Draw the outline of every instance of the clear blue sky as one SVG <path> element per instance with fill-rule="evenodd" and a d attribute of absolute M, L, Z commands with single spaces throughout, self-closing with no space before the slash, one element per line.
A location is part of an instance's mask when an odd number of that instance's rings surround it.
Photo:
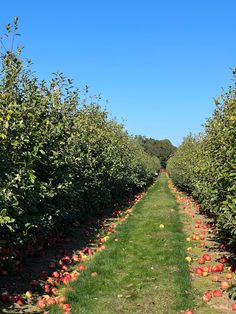
<path fill-rule="evenodd" d="M 158 139 L 168 138 L 177 146 L 189 132 L 197 133 L 201 130 L 206 118 L 210 116 L 214 108 L 213 97 L 217 97 L 223 88 L 227 88 L 232 77 L 230 68 L 236 67 L 236 30 L 235 23 L 236 1 L 232 0 L 161 0 L 32 0 L 6 0 L 1 2 L 0 21 L 2 34 L 4 24 L 8 23 L 17 15 L 20 20 L 20 31 L 22 35 L 18 41 L 25 46 L 24 54 L 34 62 L 34 70 L 40 78 L 49 79 L 52 72 L 61 71 L 81 86 L 88 84 L 91 88 L 91 93 L 101 93 L 104 99 L 109 99 L 107 110 L 120 121 L 124 120 L 125 127 L 130 134 L 139 134 Z"/>

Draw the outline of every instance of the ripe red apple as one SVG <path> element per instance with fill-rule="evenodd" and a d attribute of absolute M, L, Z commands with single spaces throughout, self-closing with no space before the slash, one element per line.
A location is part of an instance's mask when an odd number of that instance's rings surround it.
<path fill-rule="evenodd" d="M 211 261 L 211 258 L 209 254 L 205 254 L 202 256 L 205 261 Z"/>
<path fill-rule="evenodd" d="M 205 236 L 202 234 L 199 236 L 200 240 L 205 240 Z"/>
<path fill-rule="evenodd" d="M 208 271 L 211 272 L 212 272 L 212 267 L 214 266 L 210 265 L 208 267 Z"/>
<path fill-rule="evenodd" d="M 214 290 L 213 292 L 213 296 L 216 297 L 221 297 L 222 296 L 222 292 L 221 291 L 217 289 L 218 290 Z"/>
<path fill-rule="evenodd" d="M 231 272 L 227 272 L 225 276 L 227 279 L 232 279 L 233 275 L 233 273 Z"/>
<path fill-rule="evenodd" d="M 218 266 L 214 265 L 211 267 L 211 272 L 218 272 L 219 270 Z"/>
<path fill-rule="evenodd" d="M 69 273 L 67 274 L 61 279 L 64 284 L 66 284 L 70 282 L 72 278 L 70 274 Z"/>
<path fill-rule="evenodd" d="M 80 258 L 80 256 L 76 254 L 75 253 L 72 257 L 73 262 L 79 262 Z"/>
<path fill-rule="evenodd" d="M 202 300 L 205 302 L 207 302 L 211 299 L 209 298 L 204 294 L 202 297 Z"/>
<path fill-rule="evenodd" d="M 58 292 L 58 289 L 56 287 L 52 287 L 51 291 L 55 296 Z"/>
<path fill-rule="evenodd" d="M 61 304 L 61 306 L 63 310 L 63 311 L 68 312 L 72 311 L 71 310 L 71 306 L 68 304 Z"/>
<path fill-rule="evenodd" d="M 203 271 L 203 269 L 199 267 L 198 266 L 195 270 L 195 273 L 198 275 L 202 275 Z"/>
<path fill-rule="evenodd" d="M 232 311 L 236 311 L 236 302 L 235 302 L 233 304 L 232 302 L 231 308 L 232 306 Z"/>
<path fill-rule="evenodd" d="M 209 272 L 209 270 L 208 266 L 204 266 L 202 269 L 204 270 L 202 271 Z"/>
<path fill-rule="evenodd" d="M 37 306 L 41 309 L 45 308 L 46 306 L 46 301 L 43 299 L 42 299 L 37 302 Z"/>
<path fill-rule="evenodd" d="M 45 284 L 43 287 L 45 292 L 48 293 L 50 292 L 50 285 L 49 284 Z"/>
<path fill-rule="evenodd" d="M 217 265 L 218 271 L 222 272 L 224 269 L 224 265 L 220 263 L 220 264 Z"/>
<path fill-rule="evenodd" d="M 55 278 L 59 278 L 59 273 L 56 271 L 52 273 L 52 276 Z"/>
<path fill-rule="evenodd" d="M 212 281 L 216 282 L 220 281 L 220 276 L 216 274 L 212 276 Z"/>
<path fill-rule="evenodd" d="M 51 305 L 56 304 L 56 300 L 53 298 L 48 298 L 47 301 L 46 301 L 48 305 Z"/>
<path fill-rule="evenodd" d="M 47 284 L 54 285 L 54 278 L 52 277 L 48 277 L 46 282 Z"/>
<path fill-rule="evenodd" d="M 67 265 L 62 265 L 61 270 L 64 271 L 68 271 L 68 269 L 69 269 Z"/>
<path fill-rule="evenodd" d="M 86 266 L 82 264 L 78 265 L 78 270 L 82 271 L 87 268 L 86 267 Z"/>
<path fill-rule="evenodd" d="M 71 263 L 70 262 L 71 260 L 69 256 L 64 256 L 64 257 L 60 259 L 59 263 L 60 265 L 65 264 Z"/>
<path fill-rule="evenodd" d="M 222 281 L 220 285 L 221 287 L 221 289 L 225 290 L 223 289 L 228 289 L 230 287 L 230 283 L 227 281 Z"/>
<path fill-rule="evenodd" d="M 200 242 L 198 245 L 198 247 L 204 247 L 205 246 L 205 242 Z"/>
<path fill-rule="evenodd" d="M 204 264 L 205 262 L 205 260 L 202 256 L 200 259 L 199 257 L 198 263 L 200 264 Z"/>
<path fill-rule="evenodd" d="M 205 294 L 209 299 L 212 298 L 212 293 L 209 291 L 208 290 Z"/>
<path fill-rule="evenodd" d="M 223 264 L 227 262 L 228 259 L 226 258 L 228 257 L 222 256 L 219 261 L 219 262 Z"/>
<path fill-rule="evenodd" d="M 184 314 L 194 314 L 192 310 L 186 310 L 185 309 Z"/>

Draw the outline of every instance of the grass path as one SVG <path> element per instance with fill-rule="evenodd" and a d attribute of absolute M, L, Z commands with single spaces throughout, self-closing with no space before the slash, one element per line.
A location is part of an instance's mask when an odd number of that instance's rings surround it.
<path fill-rule="evenodd" d="M 68 302 L 72 307 L 72 313 L 89 314 L 135 313 L 150 314 L 167 314 L 176 313 L 188 308 L 193 308 L 190 279 L 187 264 L 185 260 L 186 252 L 186 245 L 185 236 L 182 231 L 179 209 L 174 196 L 169 189 L 167 176 L 163 173 L 154 185 L 150 187 L 144 198 L 139 203 L 135 205 L 133 215 L 123 224 L 119 226 L 106 245 L 106 249 L 98 254 L 89 262 L 88 267 L 80 276 L 78 282 L 70 283 L 74 290 L 68 293 Z M 97 272 L 97 277 L 91 277 L 91 272 Z M 164 224 L 165 228 L 159 228 L 160 224 Z M 58 313 L 54 308 L 51 313 Z M 115 237 L 119 241 L 114 241 Z"/>

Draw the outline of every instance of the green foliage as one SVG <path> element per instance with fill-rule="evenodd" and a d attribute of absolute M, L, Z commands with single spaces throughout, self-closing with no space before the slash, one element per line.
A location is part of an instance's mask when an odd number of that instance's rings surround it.
<path fill-rule="evenodd" d="M 81 216 L 97 213 L 103 207 L 117 202 L 127 194 L 146 187 L 160 166 L 159 160 L 146 154 L 136 141 L 129 136 L 122 126 L 115 121 L 108 118 L 108 114 L 96 103 L 92 102 L 87 104 L 85 100 L 80 100 L 80 91 L 72 86 L 72 82 L 61 73 L 57 73 L 49 83 L 38 80 L 32 72 L 30 61 L 26 66 L 20 56 L 21 50 L 17 48 L 17 52 L 7 51 L 1 56 L 2 63 L 0 79 L 0 228 L 1 234 L 13 244 L 23 243 L 30 235 L 40 230 L 46 232 L 55 226 L 68 223 Z M 7 26 L 7 33 L 11 33 L 11 26 Z M 17 24 L 13 28 L 14 33 L 17 29 Z"/>
<path fill-rule="evenodd" d="M 161 165 L 161 166 L 165 168 L 166 166 L 167 161 L 174 152 L 175 152 L 176 148 L 168 139 L 162 140 L 156 140 L 151 138 L 147 138 L 139 135 L 135 137 L 135 138 L 148 154 L 152 156 L 155 156 L 160 159 Z"/>
<path fill-rule="evenodd" d="M 179 148 L 174 156 L 168 161 L 168 169 L 172 177 L 175 184 L 193 195 L 201 204 L 203 211 L 212 215 L 215 217 L 220 235 L 232 246 L 236 244 L 236 85 L 234 76 L 234 84 L 216 102 L 216 108 L 212 116 L 207 122 L 205 126 L 205 133 L 198 138 L 188 137 Z"/>
<path fill-rule="evenodd" d="M 187 192 L 191 192 L 193 190 L 194 166 L 197 152 L 196 152 L 198 145 L 198 139 L 194 137 L 191 134 L 185 138 L 181 146 L 177 150 L 173 156 L 169 159 L 167 168 L 171 175 L 174 184 Z"/>

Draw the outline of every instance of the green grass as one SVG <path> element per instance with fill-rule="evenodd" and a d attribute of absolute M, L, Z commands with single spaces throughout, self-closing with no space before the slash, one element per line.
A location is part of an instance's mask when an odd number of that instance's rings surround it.
<path fill-rule="evenodd" d="M 165 314 L 177 313 L 182 310 L 194 307 L 191 284 L 187 265 L 185 261 L 186 253 L 186 243 L 180 219 L 179 209 L 174 196 L 169 189 L 166 175 L 163 173 L 154 185 L 150 187 L 142 201 L 135 205 L 133 214 L 126 222 L 119 226 L 106 245 L 106 250 L 98 253 L 88 264 L 88 268 L 82 273 L 77 282 L 70 283 L 75 291 L 67 293 L 68 301 L 72 307 L 72 313 L 89 314 L 136 313 L 149 314 L 156 313 Z M 91 277 L 91 272 L 98 272 L 97 277 Z M 50 313 L 58 313 L 58 309 L 54 307 Z M 160 229 L 159 224 L 164 224 L 166 228 Z M 118 238 L 118 242 L 114 242 L 114 238 Z"/>

